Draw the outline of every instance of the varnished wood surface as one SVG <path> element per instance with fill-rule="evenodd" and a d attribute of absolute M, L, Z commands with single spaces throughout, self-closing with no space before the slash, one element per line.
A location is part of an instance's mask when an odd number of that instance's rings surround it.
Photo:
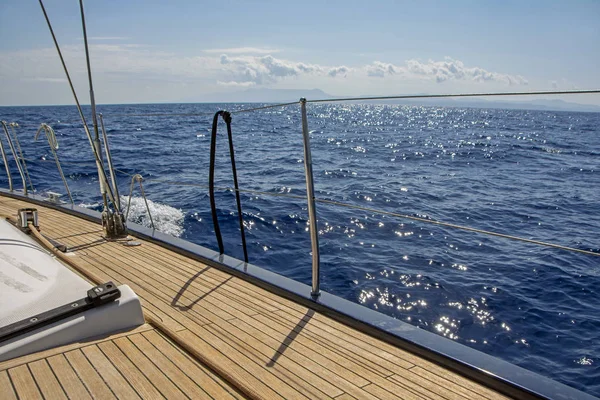
<path fill-rule="evenodd" d="M 500 394 L 410 353 L 340 323 L 313 310 L 283 298 L 243 280 L 147 241 L 135 239 L 143 244 L 135 248 L 103 240 L 99 224 L 36 205 L 42 234 L 70 247 L 73 261 L 91 273 L 107 281 L 129 285 L 141 298 L 145 313 L 161 323 L 181 341 L 229 374 L 232 382 L 228 382 L 184 350 L 156 327 L 145 325 L 133 331 L 98 340 L 75 344 L 0 363 L 0 398 L 239 398 L 243 396 L 235 388 L 237 382 L 243 386 L 250 387 L 263 398 L 410 399 L 501 399 Z M 32 205 L 19 200 L 0 197 L 0 214 L 16 215 L 16 209 Z"/>

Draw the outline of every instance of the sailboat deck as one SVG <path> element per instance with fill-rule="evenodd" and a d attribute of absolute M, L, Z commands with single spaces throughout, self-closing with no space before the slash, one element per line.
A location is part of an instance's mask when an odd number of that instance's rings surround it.
<path fill-rule="evenodd" d="M 161 322 L 161 328 L 147 324 L 132 331 L 93 341 L 69 345 L 0 363 L 0 385 L 3 389 L 2 398 L 208 398 L 244 397 L 239 387 L 251 388 L 256 397 L 269 398 L 404 399 L 494 399 L 505 398 L 498 393 L 415 355 L 334 320 L 312 309 L 293 302 L 227 273 L 153 243 L 135 238 L 142 246 L 128 247 L 116 242 L 104 242 L 100 225 L 56 210 L 35 205 L 39 212 L 40 226 L 43 234 L 69 247 L 72 260 L 89 273 L 106 281 L 129 285 L 140 296 L 147 319 Z M 0 214 L 16 215 L 16 209 L 33 205 L 20 200 L 0 196 Z M 203 354 L 209 365 L 203 365 L 194 354 Z M 227 371 L 228 377 L 220 376 L 216 371 Z"/>

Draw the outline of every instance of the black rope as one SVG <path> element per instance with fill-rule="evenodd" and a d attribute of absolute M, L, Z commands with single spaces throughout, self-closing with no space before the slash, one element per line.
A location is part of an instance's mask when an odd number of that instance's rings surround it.
<path fill-rule="evenodd" d="M 222 237 L 219 225 L 214 192 L 215 188 L 214 184 L 214 180 L 216 152 L 216 142 L 217 130 L 219 115 L 226 122 L 229 145 L 230 156 L 234 185 L 240 230 L 245 262 L 248 263 L 248 257 L 243 217 L 241 204 L 240 191 L 238 186 L 237 173 L 231 126 L 231 114 L 226 111 L 217 111 L 214 116 L 211 134 L 210 159 L 209 174 L 209 192 L 212 218 L 220 254 L 224 254 L 224 249 Z"/>
<path fill-rule="evenodd" d="M 216 209 L 214 190 L 214 175 L 215 165 L 216 143 L 216 136 L 217 132 L 218 118 L 222 111 L 218 111 L 213 118 L 211 137 L 210 154 L 209 177 L 209 193 L 212 217 L 216 237 L 218 244 L 220 254 L 224 254 L 224 249 L 221 232 L 220 231 Z"/>
<path fill-rule="evenodd" d="M 237 177 L 237 170 L 236 168 L 233 142 L 231 124 L 232 118 L 229 112 L 225 111 L 223 114 L 223 118 L 226 123 L 229 143 L 229 147 L 231 163 L 232 169 L 238 214 L 244 257 L 245 262 L 248 262 L 248 258 L 243 217 L 241 204 L 241 200 Z"/>

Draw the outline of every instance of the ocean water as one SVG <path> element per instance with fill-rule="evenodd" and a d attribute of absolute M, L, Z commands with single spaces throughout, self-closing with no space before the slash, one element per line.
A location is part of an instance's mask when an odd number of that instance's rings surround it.
<path fill-rule="evenodd" d="M 318 198 L 478 228 L 600 253 L 600 113 L 475 109 L 343 103 L 308 105 L 316 194 Z M 322 289 L 572 386 L 600 397 L 600 257 L 565 251 L 318 202 Z M 142 174 L 154 221 L 160 230 L 216 250 L 207 189 L 211 117 L 218 109 L 238 110 L 252 106 L 247 104 L 101 105 L 116 167 L 121 195 L 127 197 L 132 174 Z M 306 201 L 291 196 L 305 196 L 305 190 L 299 106 L 293 106 L 233 115 L 233 131 L 240 188 L 269 194 L 241 193 L 250 262 L 310 285 L 311 263 Z M 17 131 L 36 191 L 65 193 L 45 138 L 33 139 L 40 122 L 50 123 L 56 131 L 61 162 L 76 203 L 99 210 L 98 184 L 92 155 L 74 107 L 0 107 L 0 119 L 21 124 Z M 217 153 L 217 206 L 227 254 L 243 258 L 234 199 L 225 128 L 220 125 Z M 129 218 L 149 226 L 145 206 L 136 187 Z M 130 116 L 122 114 L 174 114 L 201 114 L 193 116 Z M 17 189 L 23 187 L 12 159 L 12 175 Z M 1 169 L 0 186 L 7 187 L 6 173 Z"/>

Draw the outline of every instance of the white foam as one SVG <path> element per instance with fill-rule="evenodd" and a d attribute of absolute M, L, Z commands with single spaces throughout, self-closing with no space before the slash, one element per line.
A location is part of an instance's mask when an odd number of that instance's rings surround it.
<path fill-rule="evenodd" d="M 82 202 L 77 206 L 89 209 L 95 209 L 102 206 L 100 202 L 92 203 L 86 203 Z"/>
<path fill-rule="evenodd" d="M 156 229 L 161 232 L 172 236 L 179 237 L 183 234 L 184 230 L 183 225 L 185 214 L 181 209 L 177 209 L 168 205 L 158 203 L 148 199 L 148 207 Z M 147 211 L 145 203 L 142 197 L 133 196 L 131 200 L 131 204 L 128 217 L 128 221 L 137 223 L 149 228 L 152 227 Z M 123 209 L 125 214 L 129 198 L 126 196 L 121 196 L 121 202 Z"/>

